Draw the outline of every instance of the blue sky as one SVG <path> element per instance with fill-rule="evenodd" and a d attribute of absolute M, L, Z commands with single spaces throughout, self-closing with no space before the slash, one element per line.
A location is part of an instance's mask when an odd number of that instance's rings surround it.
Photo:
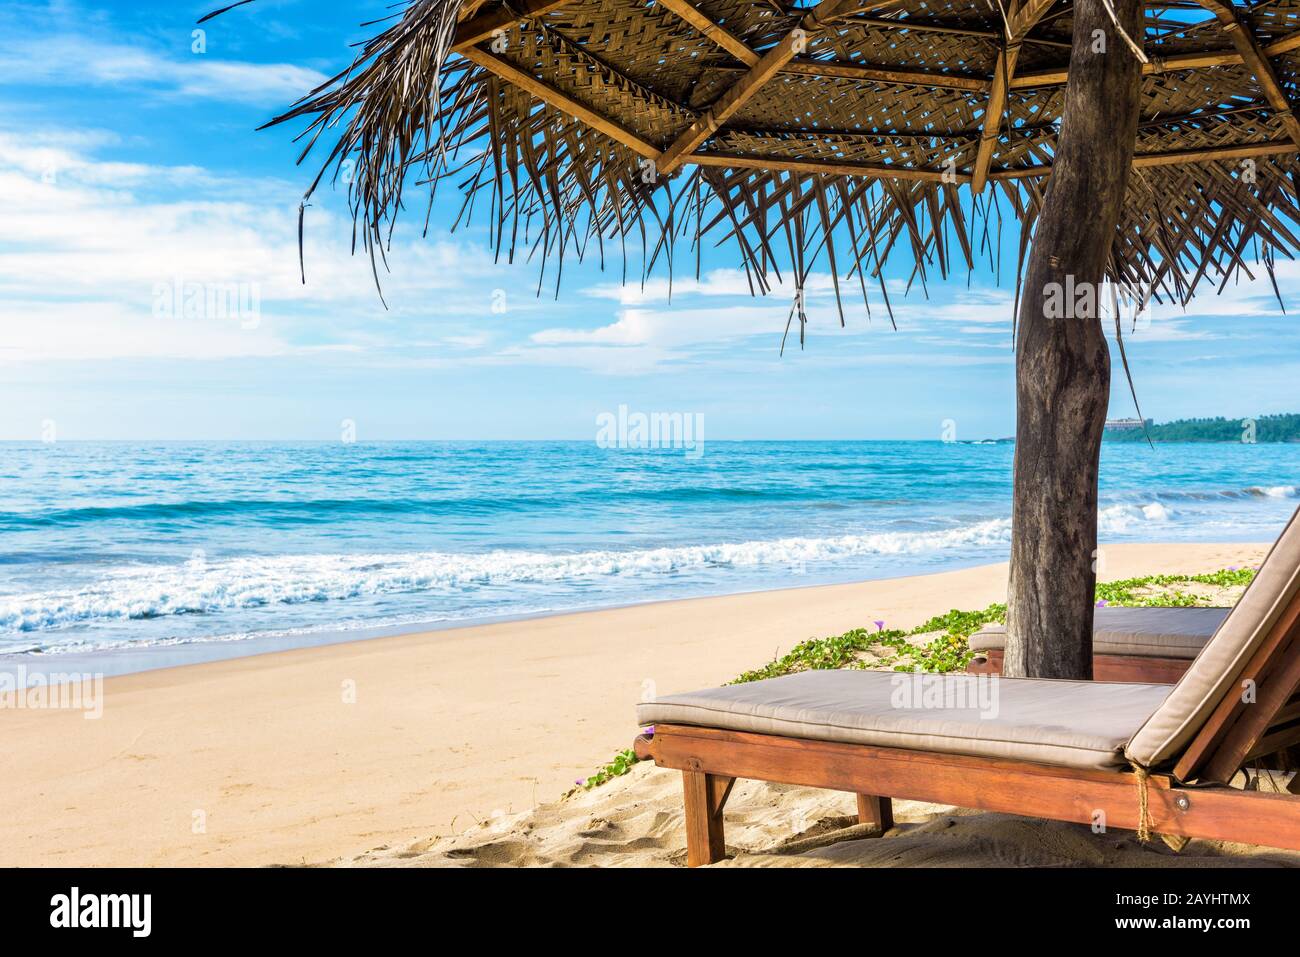
<path fill-rule="evenodd" d="M 0 439 L 35 439 L 52 422 L 60 438 L 338 438 L 342 420 L 354 421 L 358 438 L 591 438 L 597 413 L 618 408 L 704 413 L 710 438 L 938 438 L 943 420 L 955 420 L 959 439 L 1009 435 L 1014 430 L 1010 287 L 961 272 L 902 299 L 903 276 L 894 278 L 896 332 L 876 295 L 872 318 L 850 297 L 842 330 L 824 282 L 809 294 L 809 343 L 778 353 L 790 292 L 751 299 L 733 247 L 708 252 L 700 282 L 681 272 L 669 304 L 662 273 L 642 287 L 619 285 L 621 265 L 568 265 L 558 300 L 551 284 L 537 297 L 537 264 L 495 265 L 479 226 L 448 232 L 456 197 L 443 192 L 426 238 L 412 217 L 397 232 L 381 305 L 364 255 L 350 255 L 350 222 L 338 194 L 319 193 L 306 219 L 306 287 L 299 283 L 295 207 L 315 168 L 298 166 L 290 128 L 256 132 L 255 127 L 352 58 L 348 44 L 368 35 L 359 23 L 385 14 L 383 4 L 263 0 L 206 24 L 205 49 L 195 53 L 194 22 L 215 3 L 116 2 L 97 5 L 7 3 L 0 12 L 0 210 Z M 1145 413 L 1157 419 L 1299 411 L 1300 333 L 1263 282 L 1202 295 L 1188 311 L 1159 307 L 1126 341 Z M 168 291 L 193 285 L 238 287 L 257 312 L 224 317 L 176 315 Z M 1278 270 L 1285 299 L 1300 309 L 1300 267 L 1286 262 Z M 1118 366 L 1111 414 L 1133 413 Z"/>

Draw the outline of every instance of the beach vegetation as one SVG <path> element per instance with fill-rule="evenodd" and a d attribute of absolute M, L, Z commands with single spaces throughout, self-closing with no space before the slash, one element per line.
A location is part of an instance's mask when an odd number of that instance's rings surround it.
<path fill-rule="evenodd" d="M 1225 605 L 1235 601 L 1235 590 L 1244 588 L 1254 577 L 1255 569 L 1233 567 L 1214 572 L 1194 575 L 1153 575 L 1101 583 L 1096 586 L 1096 598 L 1099 605 L 1114 605 L 1136 607 L 1179 607 Z"/>
<path fill-rule="evenodd" d="M 609 762 L 583 781 L 577 782 L 579 786 L 585 790 L 589 790 L 620 776 L 625 775 L 638 760 L 632 749 L 627 749 L 620 752 Z"/>
<path fill-rule="evenodd" d="M 1146 442 L 1149 435 L 1152 442 L 1209 442 L 1232 443 L 1252 442 L 1267 443 L 1300 441 L 1300 413 L 1266 415 L 1250 418 L 1194 418 L 1151 424 L 1145 429 L 1106 429 L 1103 440 L 1110 442 Z"/>

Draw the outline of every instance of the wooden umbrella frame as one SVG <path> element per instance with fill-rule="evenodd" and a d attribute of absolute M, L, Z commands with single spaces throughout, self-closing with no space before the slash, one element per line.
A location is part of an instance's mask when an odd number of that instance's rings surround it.
<path fill-rule="evenodd" d="M 306 120 L 304 159 L 323 137 L 334 141 L 308 196 L 327 175 L 345 175 L 359 239 L 378 260 L 413 173 L 428 187 L 450 178 L 465 195 L 464 221 L 478 204 L 487 205 L 493 244 L 501 256 L 529 255 L 544 264 L 601 250 L 610 238 L 636 239 L 647 273 L 685 236 L 698 249 L 708 234 L 735 241 L 755 292 L 768 292 L 787 253 L 795 289 L 802 289 L 817 262 L 828 263 L 838 299 L 841 282 L 877 283 L 889 308 L 882 269 L 897 250 L 910 251 L 915 280 L 936 268 L 946 275 L 955 257 L 1000 271 L 1000 244 L 989 237 L 1006 222 L 1019 223 L 1022 264 L 1053 166 L 1075 12 L 1069 0 L 1012 0 L 1005 8 L 966 0 L 822 0 L 814 6 L 769 0 L 410 0 L 393 24 L 361 46 L 356 62 L 271 122 Z M 1220 0 L 1171 0 L 1147 12 L 1143 33 L 1141 113 L 1124 207 L 1105 273 L 1135 301 L 1188 301 L 1201 281 L 1224 287 L 1254 253 L 1270 273 L 1275 256 L 1300 249 L 1299 123 L 1291 110 L 1291 91 L 1300 72 L 1300 0 L 1244 7 Z M 957 191 L 968 183 L 973 201 L 964 205 Z M 1116 38 L 1114 56 L 1134 56 Z"/>

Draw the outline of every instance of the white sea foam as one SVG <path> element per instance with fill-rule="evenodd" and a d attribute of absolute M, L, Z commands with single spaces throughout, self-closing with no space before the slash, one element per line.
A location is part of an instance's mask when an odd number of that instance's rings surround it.
<path fill-rule="evenodd" d="M 1098 527 L 1100 535 L 1119 534 L 1131 531 L 1136 526 L 1146 524 L 1163 524 L 1173 520 L 1175 511 L 1158 502 L 1143 504 L 1116 504 L 1100 509 L 1098 513 Z"/>
<path fill-rule="evenodd" d="M 1262 497 L 1273 498 L 1293 498 L 1297 496 L 1297 487 L 1292 485 L 1280 485 L 1276 486 L 1263 487 L 1255 486 L 1249 487 L 1244 491 L 1248 494 Z"/>
<path fill-rule="evenodd" d="M 585 584 L 618 577 L 657 576 L 703 568 L 768 566 L 823 562 L 862 556 L 910 555 L 969 547 L 1004 545 L 1010 542 L 1010 520 L 995 519 L 945 530 L 914 532 L 888 532 L 821 538 L 798 538 L 621 551 L 603 550 L 558 554 L 524 551 L 495 551 L 478 554 L 427 552 L 409 554 L 299 555 L 242 558 L 161 566 L 130 566 L 80 588 L 0 596 L 0 632 L 31 632 L 102 620 L 142 619 L 184 614 L 416 592 L 464 593 L 492 586 L 531 583 Z"/>

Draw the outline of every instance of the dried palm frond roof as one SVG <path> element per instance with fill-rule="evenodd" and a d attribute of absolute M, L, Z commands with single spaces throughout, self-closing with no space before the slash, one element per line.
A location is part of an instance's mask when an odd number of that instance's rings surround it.
<path fill-rule="evenodd" d="M 304 159 L 323 139 L 328 156 L 313 187 L 343 170 L 363 243 L 379 256 L 409 186 L 451 180 L 466 196 L 462 217 L 487 215 L 499 255 L 534 255 L 561 266 L 566 255 L 601 255 L 632 237 L 649 269 L 687 240 L 696 263 L 704 241 L 734 242 L 758 292 L 788 268 L 798 289 L 817 263 L 865 292 L 900 246 L 909 256 L 914 279 L 950 271 L 952 260 L 1001 272 L 997 235 L 1004 223 L 1019 229 L 1022 260 L 1051 170 L 1071 46 L 1074 7 L 1062 0 L 825 0 L 811 7 L 778 0 L 409 0 L 359 52 L 354 64 L 272 122 L 306 119 Z M 1222 285 L 1298 247 L 1297 155 L 1300 123 L 1291 111 L 1300 65 L 1300 0 L 1265 0 L 1243 7 L 1226 0 L 1172 1 L 1146 9 L 1140 54 L 1110 37 L 1108 55 L 1144 57 L 1141 117 L 1127 201 L 1107 271 L 1117 282 L 1184 302 L 1203 281 Z"/>

